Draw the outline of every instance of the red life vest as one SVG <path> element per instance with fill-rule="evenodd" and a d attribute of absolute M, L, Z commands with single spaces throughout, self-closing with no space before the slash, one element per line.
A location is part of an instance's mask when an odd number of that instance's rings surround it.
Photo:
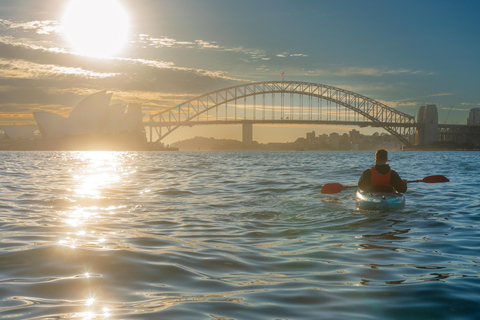
<path fill-rule="evenodd" d="M 376 167 L 371 167 L 371 184 L 372 186 L 377 185 L 384 185 L 391 186 L 391 171 L 388 171 L 388 173 L 384 174 L 379 173 L 375 168 Z"/>

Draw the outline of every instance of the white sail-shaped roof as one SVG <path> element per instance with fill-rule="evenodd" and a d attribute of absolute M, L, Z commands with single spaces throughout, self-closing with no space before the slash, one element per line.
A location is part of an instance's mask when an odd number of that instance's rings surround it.
<path fill-rule="evenodd" d="M 125 131 L 129 132 L 135 130 L 143 118 L 143 115 L 141 107 L 137 104 L 129 104 L 126 112 L 119 127 L 119 132 L 123 132 Z"/>
<path fill-rule="evenodd" d="M 4 132 L 9 138 L 14 140 L 20 138 L 32 138 L 37 127 L 38 126 L 32 125 L 26 125 L 22 126 L 12 125 L 2 125 L 1 127 L 0 125 L 0 130 L 4 131 Z"/>
<path fill-rule="evenodd" d="M 84 99 L 73 109 L 68 118 L 68 129 L 66 133 L 72 135 L 80 135 L 87 134 L 95 136 L 100 135 L 107 111 L 107 107 L 109 104 L 112 94 L 108 94 L 104 91 L 99 92 L 89 96 Z"/>
<path fill-rule="evenodd" d="M 67 119 L 57 114 L 52 113 L 48 112 L 35 112 L 33 113 L 36 123 L 37 121 L 38 128 L 40 132 L 44 138 L 50 138 L 59 137 L 64 135 L 66 131 L 68 123 L 67 124 Z"/>
<path fill-rule="evenodd" d="M 137 104 L 130 104 L 128 107 L 120 104 L 109 105 L 112 94 L 107 94 L 105 90 L 91 95 L 85 98 L 78 104 L 75 107 L 67 118 L 61 116 L 50 112 L 35 112 L 34 117 L 41 133 L 44 138 L 49 138 L 62 137 L 65 135 L 84 135 L 97 136 L 105 134 L 110 135 L 115 135 L 124 132 L 143 131 L 142 121 L 143 115 L 141 107 Z"/>
<path fill-rule="evenodd" d="M 106 118 L 103 127 L 102 133 L 109 134 L 115 134 L 119 132 L 119 127 L 122 122 L 123 117 L 125 112 L 126 106 L 119 104 L 114 104 L 116 105 L 112 105 L 108 106 L 107 111 Z"/>

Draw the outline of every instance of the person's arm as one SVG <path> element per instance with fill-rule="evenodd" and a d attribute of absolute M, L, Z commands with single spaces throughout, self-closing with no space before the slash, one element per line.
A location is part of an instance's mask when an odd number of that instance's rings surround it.
<path fill-rule="evenodd" d="M 362 174 L 358 182 L 358 186 L 361 190 L 365 190 L 366 188 L 370 187 L 371 183 L 371 169 L 366 169 Z"/>
<path fill-rule="evenodd" d="M 393 170 L 391 172 L 391 183 L 397 191 L 398 192 L 403 193 L 407 191 L 407 183 L 404 182 L 400 177 L 398 173 Z"/>

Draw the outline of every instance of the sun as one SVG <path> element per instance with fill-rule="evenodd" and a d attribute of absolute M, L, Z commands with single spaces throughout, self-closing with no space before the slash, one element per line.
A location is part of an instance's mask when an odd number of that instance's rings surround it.
<path fill-rule="evenodd" d="M 104 58 L 119 53 L 122 48 L 126 45 L 128 39 L 129 23 L 127 14 L 123 7 L 115 0 L 71 0 L 66 10 L 63 20 L 63 29 L 66 36 L 77 52 L 85 55 Z"/>

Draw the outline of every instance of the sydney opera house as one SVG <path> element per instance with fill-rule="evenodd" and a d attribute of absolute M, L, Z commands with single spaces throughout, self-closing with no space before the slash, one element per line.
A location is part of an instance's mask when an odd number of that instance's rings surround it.
<path fill-rule="evenodd" d="M 147 142 L 142 120 L 143 114 L 140 106 L 132 103 L 127 106 L 120 104 L 110 104 L 112 94 L 101 91 L 87 97 L 74 107 L 68 117 L 49 112 L 33 112 L 37 126 L 0 126 L 0 128 L 10 140 L 17 140 L 21 138 L 32 138 L 36 130 L 40 136 L 35 139 L 30 139 L 35 146 L 34 150 L 121 150 L 143 150 L 148 149 Z"/>

